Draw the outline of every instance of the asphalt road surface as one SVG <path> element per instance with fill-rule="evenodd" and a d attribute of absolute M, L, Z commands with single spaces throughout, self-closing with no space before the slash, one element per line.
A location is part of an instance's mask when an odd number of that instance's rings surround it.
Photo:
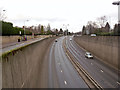
<path fill-rule="evenodd" d="M 80 64 L 90 75 L 95 81 L 97 81 L 98 84 L 104 88 L 118 88 L 119 85 L 120 87 L 120 83 L 118 81 L 118 74 L 116 70 L 110 67 L 103 63 L 99 60 L 94 57 L 94 59 L 89 59 L 85 58 L 85 51 L 78 46 L 73 39 L 73 37 L 67 37 L 66 41 L 66 45 L 67 47 L 70 52 Z M 72 39 L 70 42 L 70 38 Z"/>
<path fill-rule="evenodd" d="M 63 48 L 63 41 L 65 37 L 60 37 L 59 39 L 58 37 L 58 42 L 54 42 L 51 48 L 49 56 L 49 78 L 48 87 L 51 88 L 88 88 L 88 87 L 84 81 L 79 75 L 77 71 L 75 69 L 66 55 Z"/>

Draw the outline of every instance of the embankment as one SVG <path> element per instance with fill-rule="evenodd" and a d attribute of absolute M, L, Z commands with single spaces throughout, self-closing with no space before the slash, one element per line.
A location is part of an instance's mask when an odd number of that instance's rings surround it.
<path fill-rule="evenodd" d="M 120 41 L 120 37 L 116 36 L 98 36 L 94 37 L 88 36 L 77 36 L 73 38 L 75 39 L 74 40 L 82 47 L 96 56 L 101 60 L 106 63 L 118 69 L 119 64 L 118 59 L 119 61 L 119 54 L 118 56 L 120 46 L 120 42 L 118 42 L 118 40 Z"/>
<path fill-rule="evenodd" d="M 47 54 L 47 52 L 50 47 L 50 46 L 56 37 L 51 37 L 53 38 L 47 38 L 38 42 L 35 43 L 28 46 L 15 51 L 14 51 L 8 55 L 3 57 L 2 60 L 2 87 L 5 88 L 38 88 L 36 87 L 40 88 L 42 83 L 42 82 L 41 81 L 43 81 L 44 83 L 45 79 L 44 81 L 45 78 L 41 78 L 43 79 L 40 81 L 41 74 L 43 66 L 43 62 L 45 67 L 46 64 L 47 67 L 47 60 L 46 63 L 44 63 L 44 58 Z"/>

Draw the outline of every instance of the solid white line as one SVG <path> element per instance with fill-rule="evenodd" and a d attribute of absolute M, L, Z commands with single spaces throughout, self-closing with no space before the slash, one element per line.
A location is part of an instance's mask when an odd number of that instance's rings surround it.
<path fill-rule="evenodd" d="M 68 82 L 64 81 L 65 85 L 67 85 L 67 83 Z"/>

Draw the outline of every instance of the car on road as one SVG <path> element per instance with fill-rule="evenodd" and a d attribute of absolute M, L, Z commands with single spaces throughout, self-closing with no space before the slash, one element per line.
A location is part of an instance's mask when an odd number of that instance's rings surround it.
<path fill-rule="evenodd" d="M 72 38 L 70 38 L 70 41 L 72 41 Z"/>
<path fill-rule="evenodd" d="M 86 58 L 93 59 L 93 55 L 89 52 L 86 52 L 85 55 Z"/>
<path fill-rule="evenodd" d="M 92 37 L 95 37 L 97 35 L 95 34 L 91 34 Z"/>
<path fill-rule="evenodd" d="M 55 42 L 57 42 L 57 39 L 55 39 Z"/>

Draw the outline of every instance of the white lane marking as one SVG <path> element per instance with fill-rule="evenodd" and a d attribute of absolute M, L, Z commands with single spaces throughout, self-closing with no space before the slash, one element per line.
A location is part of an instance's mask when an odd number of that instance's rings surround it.
<path fill-rule="evenodd" d="M 24 85 L 24 82 L 21 87 L 22 89 Z"/>
<path fill-rule="evenodd" d="M 61 72 L 62 74 L 62 69 Z"/>
<path fill-rule="evenodd" d="M 118 85 L 120 85 L 120 82 L 117 82 Z"/>
<path fill-rule="evenodd" d="M 67 83 L 68 82 L 64 81 L 65 85 L 67 85 Z"/>
<path fill-rule="evenodd" d="M 103 70 L 99 70 L 102 72 L 103 72 Z"/>
<path fill-rule="evenodd" d="M 93 65 L 93 63 L 90 64 Z"/>

